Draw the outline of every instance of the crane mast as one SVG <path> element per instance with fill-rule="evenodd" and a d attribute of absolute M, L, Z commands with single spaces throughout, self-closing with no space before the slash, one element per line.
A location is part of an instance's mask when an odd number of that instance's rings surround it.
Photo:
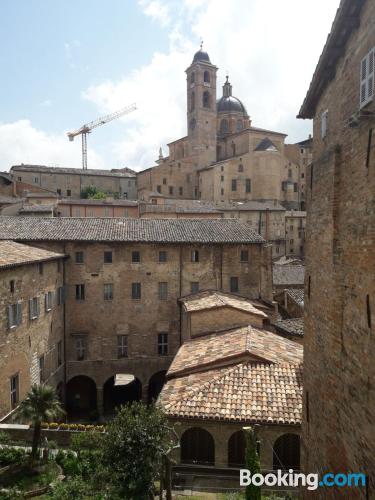
<path fill-rule="evenodd" d="M 67 133 L 69 141 L 73 141 L 76 136 L 81 135 L 82 141 L 82 168 L 87 171 L 87 135 L 95 128 L 102 125 L 121 117 L 135 110 L 137 105 L 134 103 L 113 113 L 104 116 L 83 125 L 78 129 L 74 131 Z"/>

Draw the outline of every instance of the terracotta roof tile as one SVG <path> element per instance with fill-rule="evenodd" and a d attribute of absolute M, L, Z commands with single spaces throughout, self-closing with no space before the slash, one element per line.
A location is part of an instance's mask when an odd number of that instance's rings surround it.
<path fill-rule="evenodd" d="M 273 266 L 273 284 L 278 286 L 283 285 L 287 286 L 298 285 L 304 285 L 305 267 L 301 265 L 277 265 L 277 264 Z"/>
<path fill-rule="evenodd" d="M 63 257 L 65 255 L 49 251 L 10 241 L 0 241 L 0 269 L 14 267 L 18 265 L 22 265 L 51 260 L 55 260 Z"/>
<path fill-rule="evenodd" d="M 304 333 L 304 318 L 290 318 L 292 319 L 277 320 L 274 324 L 277 330 L 283 333 L 294 335 L 299 337 L 303 337 Z"/>

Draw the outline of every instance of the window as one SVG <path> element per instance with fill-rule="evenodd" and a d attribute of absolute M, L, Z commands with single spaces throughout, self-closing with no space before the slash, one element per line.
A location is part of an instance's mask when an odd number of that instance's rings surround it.
<path fill-rule="evenodd" d="M 179 195 L 182 196 L 183 194 L 183 187 L 179 187 Z"/>
<path fill-rule="evenodd" d="M 113 300 L 113 284 L 104 284 L 104 300 L 109 301 Z"/>
<path fill-rule="evenodd" d="M 78 335 L 80 336 L 75 336 L 75 346 L 76 360 L 79 361 L 86 359 L 87 353 L 87 345 L 86 336 L 84 335 Z"/>
<path fill-rule="evenodd" d="M 10 280 L 9 284 L 10 288 L 10 293 L 14 293 L 15 291 L 15 280 Z"/>
<path fill-rule="evenodd" d="M 165 251 L 159 251 L 159 263 L 163 263 L 167 262 L 167 252 Z"/>
<path fill-rule="evenodd" d="M 18 177 L 17 179 L 20 183 L 22 181 L 22 177 Z"/>
<path fill-rule="evenodd" d="M 57 344 L 57 367 L 60 367 L 62 364 L 62 358 L 63 354 L 62 345 L 62 341 L 59 341 Z"/>
<path fill-rule="evenodd" d="M 248 262 L 249 260 L 249 254 L 248 250 L 241 250 L 240 261 L 243 262 Z"/>
<path fill-rule="evenodd" d="M 298 183 L 294 183 L 294 192 L 298 192 Z"/>
<path fill-rule="evenodd" d="M 38 177 L 35 177 L 34 179 L 34 183 L 38 184 L 39 180 Z"/>
<path fill-rule="evenodd" d="M 198 293 L 199 291 L 199 282 L 191 282 L 191 293 Z"/>
<path fill-rule="evenodd" d="M 191 253 L 191 262 L 199 262 L 199 251 L 197 250 L 193 250 Z"/>
<path fill-rule="evenodd" d="M 22 305 L 21 303 L 17 303 L 8 306 L 8 326 L 9 328 L 13 328 L 21 324 L 22 322 Z"/>
<path fill-rule="evenodd" d="M 38 266 L 39 274 L 42 275 L 43 275 L 44 269 L 43 263 L 39 263 Z"/>
<path fill-rule="evenodd" d="M 208 71 L 204 71 L 204 81 L 205 83 L 209 83 L 210 81 L 210 73 Z"/>
<path fill-rule="evenodd" d="M 226 134 L 230 131 L 229 130 L 228 120 L 224 119 L 222 119 L 220 123 L 220 133 L 222 134 Z"/>
<path fill-rule="evenodd" d="M 156 190 L 160 195 L 161 193 L 161 185 L 157 185 Z"/>
<path fill-rule="evenodd" d="M 44 382 L 45 380 L 45 359 L 44 355 L 43 355 L 39 357 L 39 379 L 40 383 Z"/>
<path fill-rule="evenodd" d="M 57 295 L 57 301 L 58 305 L 61 305 L 65 303 L 65 290 L 63 286 L 62 286 L 58 288 Z"/>
<path fill-rule="evenodd" d="M 111 263 L 113 262 L 112 257 L 112 251 L 104 251 L 104 263 L 107 264 Z"/>
<path fill-rule="evenodd" d="M 61 190 L 59 187 L 57 190 L 57 194 L 60 195 L 61 195 Z"/>
<path fill-rule="evenodd" d="M 167 183 L 167 179 L 165 178 L 163 178 L 163 185 L 166 185 Z"/>
<path fill-rule="evenodd" d="M 83 284 L 77 284 L 75 285 L 76 299 L 77 301 L 81 301 L 85 300 L 85 285 Z"/>
<path fill-rule="evenodd" d="M 39 315 L 39 298 L 37 297 L 35 297 L 29 300 L 29 319 L 32 320 L 37 319 Z"/>
<path fill-rule="evenodd" d="M 207 91 L 206 90 L 203 94 L 203 107 L 206 108 L 210 108 L 210 93 Z"/>
<path fill-rule="evenodd" d="M 173 195 L 174 188 L 172 187 L 174 186 L 169 186 L 169 195 Z"/>
<path fill-rule="evenodd" d="M 159 282 L 158 287 L 158 292 L 159 300 L 167 300 L 168 298 L 168 283 L 166 282 Z"/>
<path fill-rule="evenodd" d="M 370 52 L 362 59 L 360 69 L 360 108 L 362 108 L 366 105 L 373 100 L 374 92 L 374 86 L 375 72 L 374 68 L 375 64 L 375 47 L 370 50 Z"/>
<path fill-rule="evenodd" d="M 225 171 L 224 170 L 224 166 L 222 164 L 221 168 L 221 172 Z"/>
<path fill-rule="evenodd" d="M 78 251 L 76 252 L 75 253 L 75 263 L 81 264 L 84 263 L 84 255 L 83 251 Z"/>
<path fill-rule="evenodd" d="M 224 182 L 224 176 L 221 176 L 221 182 Z"/>
<path fill-rule="evenodd" d="M 242 120 L 237 120 L 236 126 L 237 130 L 238 131 L 244 130 L 243 129 L 243 124 Z"/>
<path fill-rule="evenodd" d="M 117 356 L 120 360 L 120 358 L 124 358 L 128 356 L 128 339 L 127 335 L 118 335 L 117 338 Z"/>
<path fill-rule="evenodd" d="M 69 189 L 67 189 L 67 196 L 70 197 L 71 195 L 71 190 Z"/>
<path fill-rule="evenodd" d="M 224 190 L 225 189 L 221 188 L 221 195 L 224 195 Z"/>
<path fill-rule="evenodd" d="M 287 191 L 287 181 L 282 181 L 282 191 Z"/>
<path fill-rule="evenodd" d="M 131 290 L 131 294 L 132 299 L 137 300 L 141 299 L 141 283 L 137 282 L 136 283 L 132 283 Z"/>
<path fill-rule="evenodd" d="M 247 193 L 250 193 L 251 191 L 251 179 L 246 179 L 245 189 Z"/>
<path fill-rule="evenodd" d="M 195 83 L 195 74 L 193 71 L 190 76 L 190 83 Z"/>
<path fill-rule="evenodd" d="M 141 259 L 141 256 L 139 251 L 132 251 L 132 262 L 135 263 L 140 263 Z"/>
<path fill-rule="evenodd" d="M 328 110 L 326 110 L 322 113 L 321 118 L 321 138 L 325 138 L 327 134 L 328 126 Z"/>
<path fill-rule="evenodd" d="M 290 244 L 293 244 L 294 242 L 294 240 L 292 239 L 290 239 Z"/>
<path fill-rule="evenodd" d="M 302 179 L 306 176 L 305 175 L 304 173 L 301 173 L 301 177 Z"/>
<path fill-rule="evenodd" d="M 280 250 L 279 247 L 276 247 L 276 252 L 278 255 Z"/>
<path fill-rule="evenodd" d="M 17 406 L 19 399 L 19 375 L 17 374 L 10 378 L 10 396 L 11 408 L 13 409 Z"/>
<path fill-rule="evenodd" d="M 236 179 L 232 179 L 231 186 L 231 188 L 233 192 L 237 190 L 237 181 Z"/>
<path fill-rule="evenodd" d="M 168 355 L 168 334 L 166 333 L 162 333 L 158 334 L 158 353 L 160 356 L 167 355 Z"/>
<path fill-rule="evenodd" d="M 243 164 L 239 164 L 238 167 L 238 172 L 243 172 L 244 170 L 244 168 Z"/>
<path fill-rule="evenodd" d="M 53 293 L 54 292 L 50 291 L 45 294 L 45 311 L 48 312 L 52 310 L 53 302 Z"/>
<path fill-rule="evenodd" d="M 230 291 L 235 293 L 239 291 L 238 278 L 239 277 L 230 277 Z"/>

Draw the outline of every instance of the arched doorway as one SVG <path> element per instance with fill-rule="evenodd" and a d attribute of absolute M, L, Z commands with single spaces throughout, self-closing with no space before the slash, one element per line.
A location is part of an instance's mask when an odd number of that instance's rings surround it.
<path fill-rule="evenodd" d="M 212 435 L 205 429 L 194 427 L 196 428 L 191 428 L 185 431 L 181 437 L 181 462 L 188 464 L 211 465 L 213 466 L 215 462 L 215 444 Z"/>
<path fill-rule="evenodd" d="M 109 378 L 106 382 L 103 387 L 103 392 L 104 414 L 113 413 L 116 407 L 135 401 L 140 401 L 142 396 L 142 385 L 139 379 L 135 378 L 134 381 L 129 384 L 122 386 L 114 386 L 115 378 L 114 376 Z"/>
<path fill-rule="evenodd" d="M 244 432 L 241 430 L 232 434 L 228 442 L 228 467 L 241 467 L 245 465 L 245 459 L 246 441 Z"/>
<path fill-rule="evenodd" d="M 67 412 L 69 417 L 82 418 L 89 418 L 91 414 L 97 411 L 97 391 L 95 382 L 87 376 L 81 375 L 82 376 L 77 376 L 68 381 L 66 386 L 67 406 Z"/>
<path fill-rule="evenodd" d="M 296 434 L 284 434 L 277 439 L 274 444 L 273 449 L 273 469 L 279 469 L 286 470 L 290 469 L 297 470 L 300 468 L 300 437 Z"/>
<path fill-rule="evenodd" d="M 151 377 L 148 384 L 148 402 L 150 403 L 157 400 L 158 397 L 165 383 L 165 381 L 166 371 L 160 371 L 151 376 Z"/>

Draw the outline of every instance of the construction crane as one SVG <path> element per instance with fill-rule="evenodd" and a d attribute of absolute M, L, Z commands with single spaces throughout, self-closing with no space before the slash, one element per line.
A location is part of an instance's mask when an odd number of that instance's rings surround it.
<path fill-rule="evenodd" d="M 82 139 L 82 168 L 87 171 L 87 135 L 95 128 L 102 125 L 114 120 L 135 110 L 137 105 L 134 103 L 117 111 L 111 114 L 106 115 L 95 120 L 89 123 L 82 125 L 78 130 L 71 132 L 67 133 L 69 141 L 73 141 L 76 136 L 81 135 Z"/>

